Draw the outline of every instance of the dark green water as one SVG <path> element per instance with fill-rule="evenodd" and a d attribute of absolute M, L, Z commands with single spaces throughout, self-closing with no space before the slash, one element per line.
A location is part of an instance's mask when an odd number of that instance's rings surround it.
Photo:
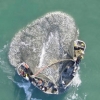
<path fill-rule="evenodd" d="M 99 63 L 100 55 L 99 57 L 100 49 L 99 43 L 100 37 L 100 1 L 98 0 L 83 0 L 85 1 L 79 0 L 29 0 L 0 0 L 0 100 L 100 100 L 100 68 Z M 77 78 L 77 83 L 81 84 L 80 85 L 79 87 L 74 86 L 69 88 L 68 92 L 58 96 L 52 95 L 47 95 L 43 93 L 37 89 L 33 86 L 32 86 L 16 74 L 15 70 L 10 64 L 8 60 L 8 56 L 9 46 L 12 39 L 17 32 L 24 27 L 29 23 L 38 18 L 51 11 L 62 11 L 69 14 L 75 19 L 77 27 L 78 27 L 80 31 L 80 35 L 79 39 L 81 39 L 85 41 L 87 45 L 87 47 L 85 57 L 81 64 L 81 68 L 79 72 L 79 75 L 80 79 Z"/>

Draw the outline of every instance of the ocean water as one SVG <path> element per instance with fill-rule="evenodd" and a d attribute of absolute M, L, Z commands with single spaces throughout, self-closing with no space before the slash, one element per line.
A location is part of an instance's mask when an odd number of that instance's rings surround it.
<path fill-rule="evenodd" d="M 0 0 L 0 100 L 100 100 L 100 67 L 99 63 L 100 55 L 99 57 L 100 49 L 100 41 L 99 43 L 100 37 L 100 10 L 99 12 L 100 6 L 100 1 L 98 0 L 83 0 L 85 1 L 79 0 L 29 0 Z M 80 69 L 79 72 L 75 78 L 72 85 L 71 85 L 66 93 L 59 95 L 48 95 L 43 93 L 36 88 L 32 85 L 17 75 L 13 66 L 11 66 L 9 62 L 8 57 L 9 46 L 12 39 L 17 32 L 31 22 L 36 19 L 51 11 L 62 11 L 71 15 L 75 20 L 76 24 L 79 29 L 80 33 L 79 39 L 85 41 L 87 46 L 85 56 L 80 65 Z"/>

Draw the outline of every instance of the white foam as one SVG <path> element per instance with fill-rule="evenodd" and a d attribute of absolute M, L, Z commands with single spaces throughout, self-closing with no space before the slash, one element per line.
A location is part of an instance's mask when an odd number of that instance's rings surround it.
<path fill-rule="evenodd" d="M 40 57 L 40 62 L 38 67 L 40 67 L 38 68 L 42 67 L 43 59 L 44 61 L 45 51 L 45 45 L 44 43 L 42 50 Z"/>
<path fill-rule="evenodd" d="M 31 84 L 29 83 L 31 82 L 24 83 L 26 82 L 22 83 L 17 83 L 17 85 L 21 88 L 23 88 L 26 95 L 27 100 L 30 100 L 31 98 L 32 93 L 32 89 L 30 89 Z"/>
<path fill-rule="evenodd" d="M 6 58 L 5 53 L 7 53 L 8 45 L 7 43 L 6 46 L 5 44 L 1 50 L 0 48 L 0 57 L 1 55 L 0 60 L 0 67 L 3 71 L 3 72 L 8 74 L 6 75 L 12 75 L 16 72 L 13 72 L 8 63 L 7 61 L 6 63 L 7 56 Z"/>
<path fill-rule="evenodd" d="M 2 47 L 4 48 L 0 50 L 0 52 L 1 52 L 5 51 L 3 50 L 7 48 L 8 44 L 7 44 Z"/>
<path fill-rule="evenodd" d="M 83 94 L 83 97 L 79 96 L 80 95 L 76 92 L 78 91 L 73 91 L 75 92 L 71 92 L 69 95 L 65 95 L 67 96 L 63 99 L 66 100 L 86 100 L 87 95 L 85 94 Z"/>
<path fill-rule="evenodd" d="M 33 89 L 30 89 L 31 83 L 29 82 L 25 82 L 21 81 L 23 82 L 18 82 L 14 81 L 14 80 L 11 76 L 7 77 L 14 82 L 14 83 L 18 85 L 18 87 L 23 88 L 26 95 L 26 100 L 31 100 L 32 93 Z M 33 98 L 33 100 L 34 100 L 34 99 Z"/>
<path fill-rule="evenodd" d="M 31 98 L 31 100 L 41 100 L 43 99 Z"/>
<path fill-rule="evenodd" d="M 71 94 L 67 96 L 66 96 L 64 100 L 81 100 L 77 98 L 79 98 L 79 97 L 77 93 L 73 93 Z"/>
<path fill-rule="evenodd" d="M 17 85 L 21 88 L 23 88 L 26 95 L 26 100 L 41 100 L 43 99 L 32 98 L 32 95 L 33 89 L 30 88 L 31 84 L 30 82 L 24 82 L 20 83 L 16 82 Z"/>
<path fill-rule="evenodd" d="M 76 73 L 76 74 L 73 80 L 71 85 L 77 87 L 79 87 L 81 85 L 82 81 L 81 81 L 79 73 Z"/>
<path fill-rule="evenodd" d="M 81 84 L 82 82 L 80 78 L 80 74 L 78 73 L 77 73 L 73 80 L 71 84 L 72 87 L 73 85 L 73 90 L 72 90 L 65 96 L 64 100 L 86 100 L 87 94 L 86 93 L 82 93 L 83 96 L 81 97 L 78 93 L 78 88 Z"/>

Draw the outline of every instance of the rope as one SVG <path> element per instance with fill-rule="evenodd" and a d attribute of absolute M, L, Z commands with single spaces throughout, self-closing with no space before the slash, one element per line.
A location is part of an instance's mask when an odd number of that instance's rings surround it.
<path fill-rule="evenodd" d="M 34 78 L 35 77 L 46 68 L 51 66 L 57 63 L 64 61 L 75 61 L 72 59 L 63 59 L 58 61 L 57 61 L 49 65 L 42 68 L 34 74 Z"/>

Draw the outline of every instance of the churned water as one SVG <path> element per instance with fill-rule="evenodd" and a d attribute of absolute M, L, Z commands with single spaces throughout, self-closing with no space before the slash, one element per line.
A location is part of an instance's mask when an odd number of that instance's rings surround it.
<path fill-rule="evenodd" d="M 100 23 L 100 10 L 99 12 L 100 6 L 100 1 L 98 0 L 83 0 L 85 1 L 79 0 L 48 0 L 50 1 L 44 0 L 15 0 L 0 0 L 0 100 L 100 100 L 100 94 L 99 96 L 100 90 L 100 67 L 99 63 L 100 55 L 99 57 L 100 49 L 100 45 L 99 39 L 100 41 L 100 27 L 99 29 Z M 85 56 L 80 65 L 80 69 L 78 74 L 77 74 L 75 78 L 76 78 L 73 82 L 73 84 L 71 85 L 66 93 L 59 95 L 48 95 L 43 93 L 26 81 L 16 74 L 14 67 L 10 65 L 8 58 L 8 56 L 9 46 L 12 39 L 17 32 L 31 22 L 36 19 L 39 18 L 45 14 L 52 11 L 59 11 L 59 10 L 69 14 L 75 19 L 76 24 L 79 29 L 80 33 L 79 39 L 80 39 L 86 42 L 87 46 Z"/>

